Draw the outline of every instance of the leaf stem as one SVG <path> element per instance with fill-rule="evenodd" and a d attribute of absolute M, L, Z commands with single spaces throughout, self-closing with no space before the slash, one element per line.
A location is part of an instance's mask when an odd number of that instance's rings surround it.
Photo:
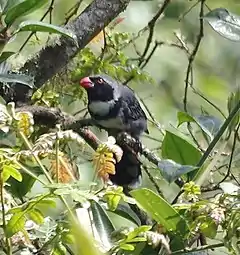
<path fill-rule="evenodd" d="M 6 249 L 7 255 L 12 255 L 11 241 L 7 236 L 5 232 L 6 230 L 6 217 L 4 201 L 4 196 L 3 191 L 4 193 L 4 187 L 3 189 L 4 185 L 2 175 L 2 170 L 1 168 L 0 175 L 0 197 L 1 203 L 2 219 L 2 227 L 4 231 L 6 240 L 5 245 L 6 243 Z"/>

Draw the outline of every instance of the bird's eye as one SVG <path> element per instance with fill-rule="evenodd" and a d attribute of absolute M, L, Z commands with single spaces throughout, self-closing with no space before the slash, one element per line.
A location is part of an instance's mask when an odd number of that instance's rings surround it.
<path fill-rule="evenodd" d="M 98 83 L 102 84 L 104 82 L 102 78 L 99 78 L 98 81 Z"/>

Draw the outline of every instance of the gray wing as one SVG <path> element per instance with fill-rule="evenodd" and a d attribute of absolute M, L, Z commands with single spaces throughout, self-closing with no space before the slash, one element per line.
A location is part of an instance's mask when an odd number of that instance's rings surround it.
<path fill-rule="evenodd" d="M 130 88 L 126 86 L 122 86 L 121 89 L 121 100 L 122 102 L 124 119 L 129 123 L 130 127 L 132 133 L 138 136 L 143 132 L 144 132 L 148 133 L 147 126 L 147 118 L 145 113 L 141 107 L 139 102 L 134 93 Z"/>

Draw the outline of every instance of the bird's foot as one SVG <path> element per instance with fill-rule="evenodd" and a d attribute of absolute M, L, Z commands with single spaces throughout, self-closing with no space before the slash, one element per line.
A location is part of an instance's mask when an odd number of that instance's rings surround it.
<path fill-rule="evenodd" d="M 140 140 L 135 138 L 135 141 L 132 141 L 132 145 L 131 143 L 129 144 L 133 150 L 137 153 L 140 153 L 142 150 L 142 145 L 140 141 Z"/>

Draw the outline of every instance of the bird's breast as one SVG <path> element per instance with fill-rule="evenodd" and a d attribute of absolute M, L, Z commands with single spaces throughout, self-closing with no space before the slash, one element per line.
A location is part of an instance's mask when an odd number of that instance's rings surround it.
<path fill-rule="evenodd" d="M 103 116 L 107 115 L 110 111 L 111 104 L 110 106 L 109 102 L 95 101 L 93 102 L 91 102 L 88 106 L 89 111 L 95 115 L 102 116 Z"/>
<path fill-rule="evenodd" d="M 122 118 L 120 117 L 115 117 L 117 118 L 112 118 L 101 120 L 98 119 L 97 122 L 99 125 L 107 129 L 126 130 L 126 126 L 123 122 Z"/>

